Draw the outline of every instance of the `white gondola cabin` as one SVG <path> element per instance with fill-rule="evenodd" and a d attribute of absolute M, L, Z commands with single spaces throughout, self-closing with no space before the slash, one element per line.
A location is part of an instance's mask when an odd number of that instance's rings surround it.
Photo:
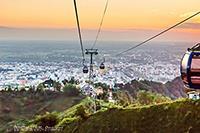
<path fill-rule="evenodd" d="M 181 77 L 186 87 L 192 89 L 200 89 L 200 43 L 191 48 L 188 48 L 187 52 L 185 54 L 182 59 L 181 64 Z"/>

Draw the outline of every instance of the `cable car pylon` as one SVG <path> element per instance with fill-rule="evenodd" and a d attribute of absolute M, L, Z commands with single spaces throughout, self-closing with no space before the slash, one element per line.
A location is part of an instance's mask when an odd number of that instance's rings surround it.
<path fill-rule="evenodd" d="M 91 84 L 91 80 L 93 77 L 93 70 L 94 72 L 93 68 L 93 64 L 94 66 L 93 61 L 93 55 L 98 55 L 98 49 L 85 49 L 85 53 L 86 55 L 90 55 L 90 60 L 89 73 L 89 81 Z"/>

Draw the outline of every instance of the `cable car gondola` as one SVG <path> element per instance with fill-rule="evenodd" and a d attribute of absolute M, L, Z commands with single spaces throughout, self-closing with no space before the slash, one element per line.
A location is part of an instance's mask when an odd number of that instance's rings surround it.
<path fill-rule="evenodd" d="M 180 68 L 181 73 L 181 77 L 186 88 L 196 90 L 200 89 L 200 43 L 197 44 L 191 48 L 188 48 L 187 52 L 184 55 L 181 62 L 181 70 Z"/>
<path fill-rule="evenodd" d="M 100 65 L 99 68 L 102 70 L 106 69 L 105 68 L 105 64 L 104 66 L 105 61 L 105 57 L 104 56 L 103 61 Z"/>
<path fill-rule="evenodd" d="M 101 63 L 100 65 L 100 69 L 105 69 L 105 67 L 104 63 Z"/>
<path fill-rule="evenodd" d="M 87 66 L 85 64 L 83 68 L 83 73 L 88 73 L 88 71 L 89 71 Z"/>

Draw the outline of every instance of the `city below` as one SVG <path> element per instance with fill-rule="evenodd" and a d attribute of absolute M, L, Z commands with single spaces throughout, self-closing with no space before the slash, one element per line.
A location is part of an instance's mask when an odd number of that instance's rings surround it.
<path fill-rule="evenodd" d="M 85 74 L 81 71 L 83 70 L 81 55 L 79 48 L 78 42 L 66 41 L 0 41 L 0 90 L 10 87 L 13 89 L 27 88 L 38 85 L 49 79 L 62 83 L 63 80 L 70 80 L 72 77 L 78 81 L 82 87 L 89 78 L 89 74 Z M 180 76 L 179 68 L 181 59 L 187 48 L 194 43 L 155 42 L 151 43 L 146 46 L 143 46 L 127 54 L 119 56 L 112 56 L 113 53 L 117 53 L 122 50 L 128 48 L 132 45 L 130 42 L 112 42 L 103 42 L 98 45 L 99 54 L 94 57 L 94 74 L 93 79 L 94 83 L 100 82 L 109 85 L 114 86 L 115 83 L 124 84 L 136 79 L 137 80 L 146 80 L 160 82 L 164 83 L 172 80 L 178 76 Z M 105 70 L 100 70 L 99 66 L 105 56 Z M 89 66 L 89 57 L 86 55 L 86 65 Z M 86 48 L 91 46 L 86 44 Z"/>

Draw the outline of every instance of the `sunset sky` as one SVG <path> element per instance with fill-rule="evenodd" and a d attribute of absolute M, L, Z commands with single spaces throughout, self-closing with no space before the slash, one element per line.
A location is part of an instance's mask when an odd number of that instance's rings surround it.
<path fill-rule="evenodd" d="M 158 31 L 170 26 L 198 11 L 200 11 L 200 0 L 110 0 L 109 5 L 103 26 L 103 30 L 115 31 L 118 32 L 134 30 L 151 30 Z M 4 27 L 25 28 L 33 28 L 62 29 L 66 28 L 71 29 L 76 27 L 75 17 L 73 4 L 73 0 L 0 0 L 0 26 Z M 83 29 L 87 29 L 94 30 L 98 27 L 102 14 L 106 0 L 77 0 L 80 18 L 81 26 Z M 176 31 L 182 34 L 194 35 L 194 37 L 200 34 L 200 16 L 198 16 L 183 25 L 177 28 Z"/>

